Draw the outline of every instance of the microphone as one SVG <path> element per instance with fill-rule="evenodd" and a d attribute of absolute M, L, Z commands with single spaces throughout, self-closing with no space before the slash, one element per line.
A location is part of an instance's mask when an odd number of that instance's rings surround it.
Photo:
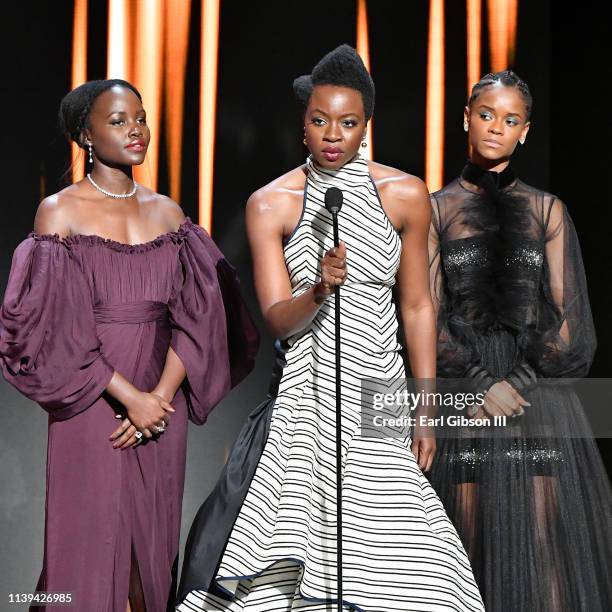
<path fill-rule="evenodd" d="M 326 208 L 332 215 L 334 242 L 334 246 L 339 247 L 338 220 L 338 214 L 342 206 L 343 200 L 343 193 L 338 187 L 331 187 L 326 190 L 324 198 Z"/>
<path fill-rule="evenodd" d="M 342 206 L 343 200 L 343 196 L 342 192 L 339 188 L 335 187 L 331 187 L 326 190 L 324 198 L 326 208 L 333 216 L 339 213 Z"/>

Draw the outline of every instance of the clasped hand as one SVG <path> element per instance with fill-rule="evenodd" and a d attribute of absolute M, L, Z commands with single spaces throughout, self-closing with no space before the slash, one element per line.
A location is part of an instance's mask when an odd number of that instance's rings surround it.
<path fill-rule="evenodd" d="M 504 380 L 493 384 L 485 395 L 484 401 L 473 416 L 479 418 L 487 414 L 492 417 L 499 416 L 508 416 L 515 417 L 524 415 L 524 407 L 532 405 L 508 382 Z"/>
<path fill-rule="evenodd" d="M 113 441 L 113 447 L 122 450 L 136 445 L 141 442 L 143 438 L 151 438 L 160 433 L 159 428 L 166 428 L 170 422 L 170 413 L 176 412 L 168 400 L 163 397 L 157 389 L 149 393 L 135 390 L 124 404 L 127 412 L 127 418 L 123 419 L 120 426 L 114 431 L 109 440 Z M 139 431 L 143 436 L 137 436 Z"/>

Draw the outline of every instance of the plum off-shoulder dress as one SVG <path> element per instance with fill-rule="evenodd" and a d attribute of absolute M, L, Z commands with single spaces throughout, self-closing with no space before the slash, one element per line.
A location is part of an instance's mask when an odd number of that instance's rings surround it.
<path fill-rule="evenodd" d="M 187 421 L 202 425 L 221 398 L 251 370 L 259 338 L 240 296 L 237 275 L 206 232 L 187 218 L 178 229 L 144 244 L 128 245 L 92 235 L 61 237 L 31 233 L 16 249 L 0 315 L 0 362 L 5 378 L 26 396 L 39 403 L 49 414 L 44 564 L 37 589 L 71 593 L 73 609 L 94 612 L 125 612 L 132 553 L 137 561 L 148 612 L 164 611 L 173 601 L 185 469 Z M 118 427 L 115 415 L 125 409 L 104 392 L 115 370 L 141 390 L 152 390 L 160 379 L 169 345 L 176 351 L 188 374 L 174 400 L 170 426 L 158 438 L 124 452 L 113 448 L 108 436 Z"/>

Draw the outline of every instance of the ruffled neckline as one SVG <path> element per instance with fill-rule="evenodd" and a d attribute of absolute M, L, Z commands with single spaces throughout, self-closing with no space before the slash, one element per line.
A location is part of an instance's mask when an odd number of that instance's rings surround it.
<path fill-rule="evenodd" d="M 332 185 L 347 184 L 355 184 L 368 183 L 370 180 L 368 161 L 357 154 L 353 159 L 336 170 L 324 168 L 318 165 L 311 155 L 306 159 L 306 164 L 309 178 L 315 182 Z"/>
<path fill-rule="evenodd" d="M 515 183 L 517 178 L 510 164 L 501 172 L 496 172 L 487 170 L 468 160 L 461 173 L 461 178 L 472 186 L 483 189 L 488 192 L 493 192 L 499 190 L 505 189 Z"/>
<path fill-rule="evenodd" d="M 124 243 L 120 242 L 94 234 L 76 234 L 64 237 L 60 237 L 57 233 L 53 234 L 42 234 L 32 231 L 27 237 L 42 241 L 52 241 L 70 247 L 77 245 L 84 245 L 91 246 L 100 245 L 119 252 L 128 253 L 140 253 L 149 251 L 160 247 L 169 243 L 178 243 L 182 241 L 195 225 L 188 216 L 186 217 L 177 230 L 164 233 L 149 241 L 135 244 Z"/>

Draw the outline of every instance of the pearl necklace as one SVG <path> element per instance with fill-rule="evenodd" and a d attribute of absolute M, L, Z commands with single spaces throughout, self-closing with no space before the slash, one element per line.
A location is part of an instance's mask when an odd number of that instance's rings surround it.
<path fill-rule="evenodd" d="M 94 187 L 96 189 L 105 195 L 112 198 L 120 199 L 124 199 L 132 197 L 137 192 L 138 185 L 134 180 L 133 182 L 134 184 L 132 189 L 130 192 L 123 194 L 116 194 L 108 191 L 99 186 L 93 179 L 90 174 L 87 174 L 87 178 Z"/>

